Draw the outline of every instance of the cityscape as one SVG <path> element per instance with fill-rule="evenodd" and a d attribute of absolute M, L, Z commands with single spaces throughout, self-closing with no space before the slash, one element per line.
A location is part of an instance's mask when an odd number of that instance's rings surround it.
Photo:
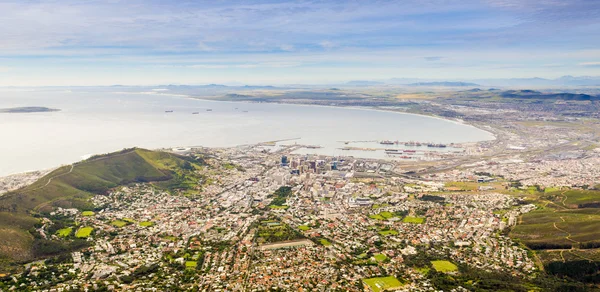
<path fill-rule="evenodd" d="M 564 292 L 600 292 L 600 0 L 414 0 L 392 1 L 270 0 L 188 1 L 134 0 L 0 0 L 0 292 L 110 292 L 114 291 L 317 292 L 464 292 L 469 291 Z"/>

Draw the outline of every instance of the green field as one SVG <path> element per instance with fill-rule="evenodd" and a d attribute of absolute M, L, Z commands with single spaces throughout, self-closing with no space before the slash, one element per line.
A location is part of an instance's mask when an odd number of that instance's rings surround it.
<path fill-rule="evenodd" d="M 79 229 L 78 229 L 75 235 L 78 238 L 85 238 L 89 237 L 94 229 L 95 228 L 89 227 L 83 227 Z"/>
<path fill-rule="evenodd" d="M 421 217 L 417 217 L 407 216 L 401 221 L 405 223 L 421 224 L 425 222 L 425 218 Z"/>
<path fill-rule="evenodd" d="M 89 216 L 93 216 L 96 214 L 92 211 L 83 211 L 82 214 L 82 216 L 91 217 Z"/>
<path fill-rule="evenodd" d="M 125 226 L 129 224 L 128 223 L 124 221 L 120 220 L 115 220 L 111 222 L 111 226 L 112 225 L 120 228 Z"/>
<path fill-rule="evenodd" d="M 330 246 L 332 245 L 331 242 L 330 242 L 326 239 L 323 238 L 318 241 L 324 246 Z"/>
<path fill-rule="evenodd" d="M 445 185 L 446 188 L 454 188 L 458 189 L 462 191 L 476 191 L 478 188 L 480 184 L 479 184 L 476 182 L 449 182 L 445 183 Z"/>
<path fill-rule="evenodd" d="M 512 229 L 509 236 L 520 240 L 530 247 L 536 249 L 549 249 L 577 247 L 582 243 L 593 241 L 600 241 L 600 209 L 557 209 L 545 208 L 532 211 L 523 215 L 520 223 Z"/>
<path fill-rule="evenodd" d="M 59 237 L 68 237 L 72 232 L 73 228 L 72 227 L 68 227 L 66 228 L 60 229 L 56 232 Z"/>
<path fill-rule="evenodd" d="M 304 237 L 299 230 L 295 228 L 292 228 L 288 225 L 284 223 L 274 220 L 265 220 L 261 221 L 257 228 L 257 236 L 258 234 L 257 243 L 262 244 L 298 239 Z"/>
<path fill-rule="evenodd" d="M 387 290 L 396 289 L 404 285 L 399 281 L 399 280 L 392 276 L 387 276 L 389 277 L 380 277 L 364 279 L 362 280 L 365 285 L 366 285 L 374 292 L 386 291 Z"/>
<path fill-rule="evenodd" d="M 369 218 L 377 220 L 386 220 L 382 215 L 378 214 L 372 214 L 374 215 L 369 215 Z"/>
<path fill-rule="evenodd" d="M 454 264 L 448 261 L 442 260 L 437 260 L 435 261 L 431 261 L 431 263 L 434 269 L 439 272 L 445 273 L 450 272 L 454 272 L 458 270 L 458 267 Z"/>
<path fill-rule="evenodd" d="M 390 212 L 386 211 L 382 211 L 384 212 L 380 212 L 379 215 L 380 215 L 384 218 L 388 219 L 394 217 L 394 214 Z"/>
<path fill-rule="evenodd" d="M 196 269 L 197 265 L 197 262 L 195 261 L 186 261 L 185 264 L 186 269 Z"/>
<path fill-rule="evenodd" d="M 139 223 L 140 226 L 145 227 L 150 227 L 154 225 L 154 223 L 150 221 L 143 221 Z"/>
<path fill-rule="evenodd" d="M 303 231 L 307 231 L 311 229 L 309 226 L 303 225 L 298 226 L 299 229 Z"/>
<path fill-rule="evenodd" d="M 388 257 L 384 254 L 376 254 L 372 257 L 374 257 L 376 261 L 381 262 L 382 262 L 388 259 Z"/>
<path fill-rule="evenodd" d="M 600 207 L 600 191 L 592 190 L 571 190 L 563 192 L 556 192 L 552 194 L 559 194 L 567 198 L 562 203 L 567 207 L 573 208 L 582 207 L 586 207 L 587 204 L 595 204 L 593 203 L 599 204 L 594 207 Z"/>
<path fill-rule="evenodd" d="M 288 209 L 289 207 L 290 206 L 282 205 L 269 205 L 269 208 L 274 209 Z"/>
<path fill-rule="evenodd" d="M 383 236 L 393 235 L 397 235 L 399 233 L 395 230 L 381 230 L 383 231 L 379 231 L 378 233 Z"/>
<path fill-rule="evenodd" d="M 369 218 L 377 220 L 382 220 L 380 221 L 386 220 L 392 218 L 396 216 L 395 214 L 387 211 L 384 211 L 377 214 L 375 214 L 369 215 Z"/>

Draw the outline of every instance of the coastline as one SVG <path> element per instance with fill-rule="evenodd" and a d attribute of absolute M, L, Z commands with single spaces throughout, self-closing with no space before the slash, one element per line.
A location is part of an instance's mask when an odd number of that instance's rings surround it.
<path fill-rule="evenodd" d="M 420 117 L 437 119 L 441 121 L 448 122 L 477 129 L 484 132 L 492 138 L 483 140 L 457 143 L 458 144 L 474 144 L 489 142 L 498 141 L 498 135 L 488 129 L 484 129 L 481 125 L 466 122 L 462 120 L 446 118 L 440 116 L 424 114 L 404 112 L 390 109 L 367 106 L 326 105 L 283 102 L 263 102 L 241 101 L 220 100 L 207 98 L 201 98 L 188 95 L 161 93 L 151 93 L 154 95 L 163 97 L 188 99 L 205 101 L 218 103 L 241 104 L 254 104 L 263 103 L 310 107 L 316 107 L 357 110 L 379 112 L 385 112 Z M 5 175 L 0 175 L 0 178 L 4 179 L 11 176 L 20 175 L 26 175 L 29 173 L 44 171 L 46 169 L 55 169 L 59 166 L 53 166 L 55 167 L 46 168 L 42 170 L 32 170 L 9 173 Z M 71 162 L 61 164 L 64 165 L 69 165 L 84 160 L 84 156 L 79 159 Z M 112 92 L 115 94 L 150 94 L 147 93 Z M 219 147 L 214 148 L 223 148 L 243 146 L 249 144 L 238 144 L 238 145 Z M 190 146 L 188 145 L 170 145 L 170 147 L 183 146 Z M 152 148 L 151 149 L 164 149 L 165 147 Z M 121 149 L 114 149 L 115 152 Z M 107 151 L 108 153 L 112 151 Z"/>
<path fill-rule="evenodd" d="M 268 104 L 276 104 L 300 106 L 310 107 L 339 108 L 383 112 L 389 112 L 399 114 L 416 116 L 423 117 L 432 118 L 460 125 L 472 127 L 485 132 L 493 136 L 493 139 L 468 142 L 469 143 L 476 143 L 489 141 L 493 141 L 498 139 L 497 135 L 489 130 L 483 129 L 481 125 L 473 124 L 460 119 L 452 119 L 439 116 L 416 113 L 411 113 L 376 107 L 362 106 L 327 105 L 315 105 L 300 103 L 278 102 L 263 102 L 241 101 L 219 100 L 202 98 L 198 97 L 177 95 L 179 96 L 170 95 L 172 97 L 176 97 L 206 101 L 215 102 L 240 103 L 253 104 L 267 103 Z M 405 101 L 413 101 L 408 99 Z"/>

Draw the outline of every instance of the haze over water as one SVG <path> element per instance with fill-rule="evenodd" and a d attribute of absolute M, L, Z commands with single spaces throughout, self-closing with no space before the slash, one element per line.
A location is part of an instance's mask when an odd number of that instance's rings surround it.
<path fill-rule="evenodd" d="M 0 108 L 27 106 L 43 106 L 62 109 L 60 112 L 0 114 L 0 132 L 3 138 L 0 144 L 0 175 L 50 168 L 80 160 L 86 155 L 110 152 L 129 147 L 155 148 L 185 146 L 224 147 L 295 138 L 302 138 L 294 141 L 300 144 L 319 145 L 324 147 L 313 152 L 331 155 L 361 155 L 355 151 L 351 153 L 338 149 L 345 145 L 339 141 L 393 140 L 444 143 L 470 142 L 494 139 L 493 135 L 480 129 L 445 120 L 415 115 L 360 109 L 257 103 L 216 102 L 164 95 L 105 92 L 75 92 L 51 90 L 21 91 L 2 90 L 0 102 Z M 366 156 L 375 154 L 364 151 Z"/>

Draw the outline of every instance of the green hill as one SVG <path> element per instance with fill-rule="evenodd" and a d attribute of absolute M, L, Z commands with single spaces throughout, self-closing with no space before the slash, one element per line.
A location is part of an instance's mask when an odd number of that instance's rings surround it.
<path fill-rule="evenodd" d="M 93 157 L 87 160 L 68 166 L 62 167 L 52 172 L 31 185 L 0 197 L 0 255 L 0 273 L 3 265 L 10 262 L 31 260 L 39 255 L 33 253 L 32 248 L 36 239 L 32 236 L 33 228 L 39 221 L 38 217 L 43 214 L 49 213 L 57 207 L 85 209 L 93 209 L 88 200 L 95 194 L 101 194 L 117 186 L 135 182 L 158 182 L 162 185 L 169 186 L 182 186 L 182 177 L 186 178 L 185 173 L 191 173 L 196 168 L 201 166 L 201 162 L 189 157 L 163 152 L 152 151 L 141 149 L 127 149 L 122 151 Z"/>

